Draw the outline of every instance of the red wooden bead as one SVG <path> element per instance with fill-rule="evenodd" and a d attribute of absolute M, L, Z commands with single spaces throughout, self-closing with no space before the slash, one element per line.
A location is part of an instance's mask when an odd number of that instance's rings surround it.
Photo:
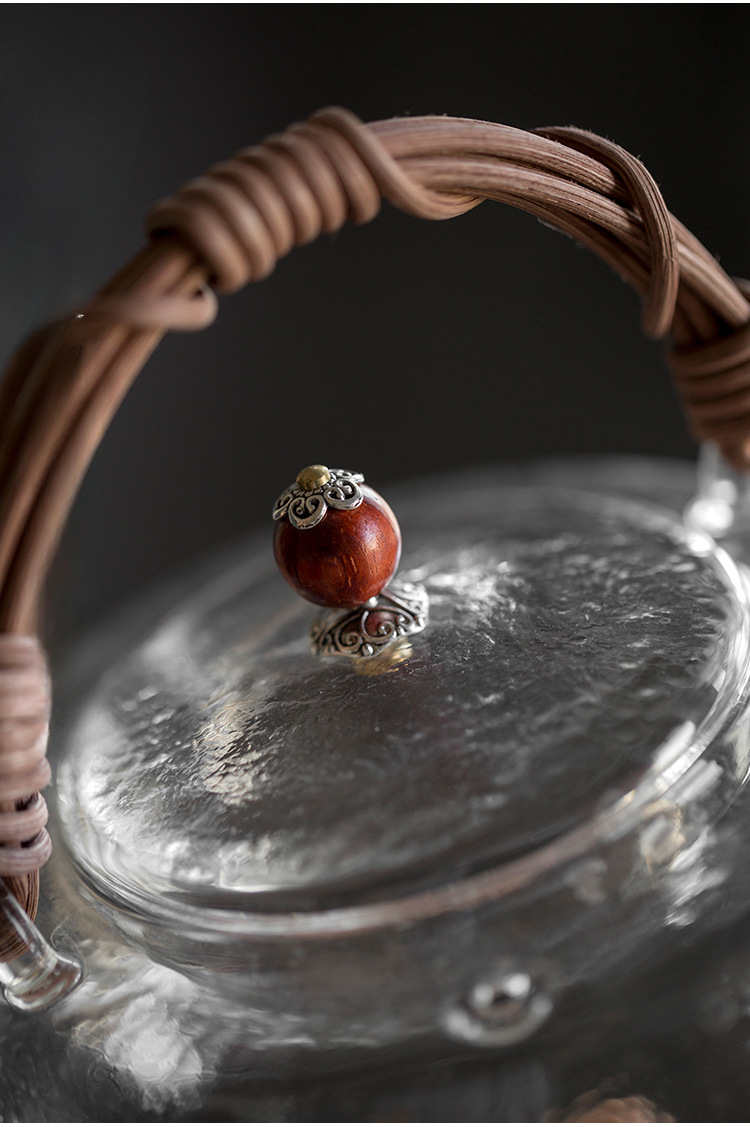
<path fill-rule="evenodd" d="M 329 508 L 321 522 L 310 528 L 295 528 L 287 518 L 276 524 L 274 536 L 274 554 L 281 573 L 297 593 L 309 601 L 326 607 L 354 608 L 381 592 L 394 575 L 398 565 L 401 548 L 400 530 L 394 514 L 382 497 L 366 485 L 362 485 L 363 500 L 357 508 L 347 510 Z"/>

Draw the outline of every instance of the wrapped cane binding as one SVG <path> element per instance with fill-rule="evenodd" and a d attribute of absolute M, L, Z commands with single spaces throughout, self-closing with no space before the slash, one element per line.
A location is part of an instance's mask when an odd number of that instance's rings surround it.
<path fill-rule="evenodd" d="M 57 541 L 83 475 L 123 396 L 166 330 L 193 331 L 209 325 L 218 311 L 214 290 L 227 293 L 266 276 L 288 250 L 351 222 L 366 223 L 378 213 L 381 197 L 419 218 L 447 220 L 490 198 L 527 210 L 590 248 L 631 283 L 644 299 L 643 328 L 649 337 L 668 341 L 667 357 L 693 435 L 717 442 L 727 460 L 739 469 L 750 467 L 750 288 L 729 278 L 705 248 L 669 212 L 653 179 L 640 162 L 614 144 L 580 130 L 559 128 L 528 132 L 490 123 L 444 117 L 402 118 L 365 125 L 344 109 L 329 109 L 214 168 L 153 209 L 146 224 L 151 241 L 91 302 L 29 338 L 12 359 L 0 393 L 0 873 L 33 918 L 38 894 L 38 870 L 50 854 L 45 805 L 38 792 L 50 778 L 44 752 L 48 706 L 46 669 L 36 636 L 41 591 Z"/>
<path fill-rule="evenodd" d="M 50 770 L 46 755 L 46 748 L 49 712 L 49 686 L 45 658 L 41 647 L 36 638 L 8 634 L 0 636 L 0 846 L 0 875 L 30 916 L 35 913 L 38 899 L 37 872 L 51 854 L 51 841 L 45 828 L 48 814 L 46 804 L 39 791 L 50 781 Z M 0 935 L 0 959 L 9 957 L 16 950 L 11 938 Z"/>

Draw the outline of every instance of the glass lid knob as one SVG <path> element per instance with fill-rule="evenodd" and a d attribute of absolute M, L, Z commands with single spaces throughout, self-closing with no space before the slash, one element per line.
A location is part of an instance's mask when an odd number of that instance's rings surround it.
<path fill-rule="evenodd" d="M 300 471 L 294 483 L 279 496 L 274 507 L 274 555 L 280 572 L 294 590 L 305 599 L 330 610 L 317 616 L 310 630 L 311 646 L 315 654 L 373 658 L 409 635 L 421 632 L 427 623 L 428 599 L 424 586 L 393 581 L 401 554 L 401 533 L 397 519 L 384 498 L 364 483 L 363 474 L 314 464 Z"/>

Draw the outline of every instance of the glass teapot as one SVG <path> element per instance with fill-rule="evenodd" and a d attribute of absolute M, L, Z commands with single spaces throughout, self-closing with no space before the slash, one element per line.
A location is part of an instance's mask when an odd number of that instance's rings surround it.
<path fill-rule="evenodd" d="M 2 504 L 3 739 L 0 749 L 2 981 L 9 1006 L 0 1015 L 15 1047 L 5 1067 L 8 1117 L 32 1118 L 60 1106 L 99 1116 L 128 1109 L 169 1118 L 199 1107 L 234 1108 L 229 1093 L 292 1082 L 410 1061 L 490 1057 L 513 1046 L 558 1043 L 628 996 L 669 953 L 743 912 L 743 841 L 738 829 L 750 749 L 750 610 L 745 572 L 747 298 L 668 211 L 646 169 L 612 143 L 575 130 L 522 131 L 457 118 L 404 119 L 364 126 L 343 110 L 328 110 L 194 181 L 151 213 L 152 243 L 83 309 L 32 338 L 18 353 L 3 386 Z M 118 402 L 164 330 L 203 327 L 217 312 L 214 294 L 266 276 L 278 256 L 322 231 L 373 218 L 381 195 L 426 218 L 449 218 L 490 197 L 522 206 L 573 235 L 621 271 L 645 297 L 644 328 L 653 337 L 672 336 L 671 362 L 693 429 L 706 444 L 696 489 L 686 467 L 638 461 L 569 462 L 425 481 L 391 497 L 405 534 L 400 578 L 429 596 L 429 621 L 422 633 L 395 637 L 370 657 L 311 654 L 305 605 L 279 580 L 264 533 L 153 595 L 84 647 L 58 697 L 51 755 L 57 762 L 54 851 L 35 926 L 38 867 L 50 853 L 37 787 L 45 785 L 43 667 L 34 641 L 42 581 L 76 486 Z M 28 1063 L 40 1043 L 55 1064 L 54 1087 Z"/>

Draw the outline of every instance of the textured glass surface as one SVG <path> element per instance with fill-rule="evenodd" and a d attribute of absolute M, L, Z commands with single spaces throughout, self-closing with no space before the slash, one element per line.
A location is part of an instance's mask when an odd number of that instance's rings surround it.
<path fill-rule="evenodd" d="M 136 900 L 140 891 L 209 906 L 305 908 L 377 899 L 408 886 L 429 887 L 518 856 L 568 831 L 654 773 L 664 741 L 684 742 L 743 688 L 744 592 L 705 538 L 686 535 L 675 517 L 631 503 L 579 492 L 452 485 L 424 490 L 398 509 L 406 542 L 400 575 L 425 583 L 432 601 L 430 626 L 387 664 L 312 657 L 305 639 L 311 611 L 274 572 L 270 549 L 261 539 L 235 567 L 197 592 L 155 628 L 148 640 L 103 676 L 73 728 L 60 778 L 62 815 L 76 858 L 96 879 Z"/>

